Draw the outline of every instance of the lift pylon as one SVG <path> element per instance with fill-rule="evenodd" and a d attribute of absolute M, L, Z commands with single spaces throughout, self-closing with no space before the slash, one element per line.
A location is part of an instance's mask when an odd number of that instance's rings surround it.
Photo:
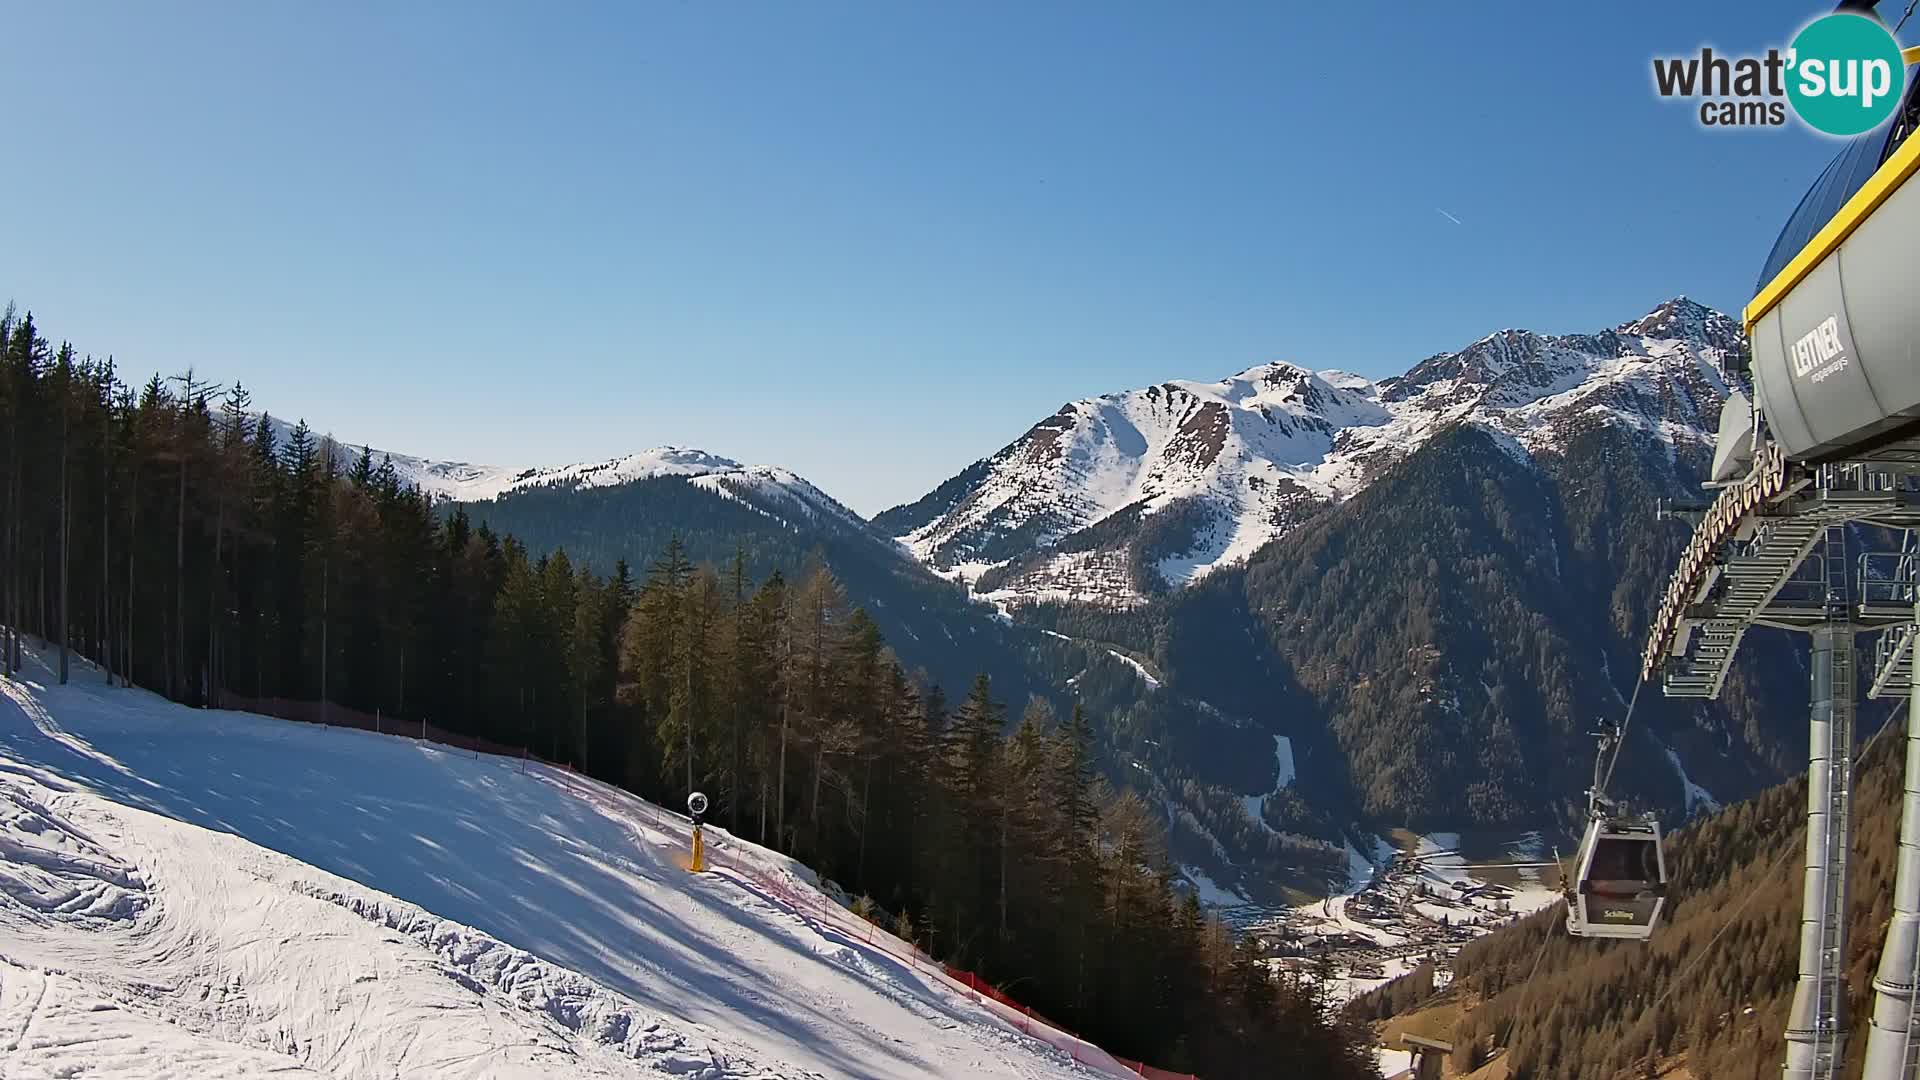
<path fill-rule="evenodd" d="M 1920 597 L 1916 591 L 1920 533 L 1909 531 L 1893 569 L 1878 586 L 1882 602 L 1906 605 L 1914 622 L 1883 634 L 1873 676 L 1871 694 L 1879 698 L 1907 694 L 1902 814 L 1894 881 L 1893 909 L 1874 982 L 1875 998 L 1863 1064 L 1863 1080 L 1911 1080 L 1920 1074 L 1920 994 L 1915 993 L 1920 977 L 1920 721 L 1916 721 L 1916 692 L 1911 653 L 1915 633 L 1920 633 Z"/>
<path fill-rule="evenodd" d="M 1807 831 L 1798 979 L 1786 1033 L 1787 1050 L 1783 1080 L 1826 1080 L 1839 1075 L 1843 1063 L 1847 1017 L 1846 955 L 1855 683 L 1853 660 L 1854 633 L 1848 601 L 1845 526 L 1827 528 L 1821 559 L 1827 621 L 1812 633 Z"/>

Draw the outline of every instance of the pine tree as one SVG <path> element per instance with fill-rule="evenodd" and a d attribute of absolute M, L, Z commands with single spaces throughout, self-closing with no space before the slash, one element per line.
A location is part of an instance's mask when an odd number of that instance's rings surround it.
<path fill-rule="evenodd" d="M 584 568 L 574 586 L 577 602 L 574 606 L 567 642 L 566 664 L 569 675 L 575 687 L 578 712 L 578 729 L 575 735 L 574 753 L 582 771 L 592 768 L 590 722 L 590 714 L 602 704 L 602 688 L 607 676 L 608 658 L 603 643 L 609 608 L 615 599 L 611 591 L 601 587 Z"/>
<path fill-rule="evenodd" d="M 70 343 L 63 343 L 55 358 L 50 386 L 59 416 L 58 428 L 59 450 L 58 454 L 59 520 L 58 616 L 55 628 L 59 644 L 58 680 L 61 685 L 69 683 L 71 621 L 69 597 L 72 508 L 71 498 L 72 419 L 75 372 L 74 351 Z"/>
<path fill-rule="evenodd" d="M 1002 705 L 992 699 L 991 682 L 985 674 L 978 676 L 944 736 L 942 751 L 942 783 L 949 817 L 936 842 L 950 853 L 945 872 L 953 935 L 952 949 L 962 955 L 971 936 L 965 927 L 979 925 L 988 909 L 984 889 L 996 879 L 997 865 L 994 773 L 1000 733 L 1004 725 Z"/>
<path fill-rule="evenodd" d="M 817 855 L 825 848 L 825 825 L 821 810 L 823 789 L 829 777 L 829 756 L 844 752 L 853 741 L 845 718 L 838 709 L 840 690 L 835 664 L 846 633 L 847 607 L 844 591 L 825 566 L 817 563 L 796 593 L 790 608 L 789 695 L 802 722 L 802 734 L 811 749 L 805 824 L 808 846 Z"/>
<path fill-rule="evenodd" d="M 665 768 L 679 767 L 685 776 L 686 791 L 693 790 L 694 762 L 691 679 L 694 675 L 693 650 L 687 639 L 687 589 L 693 571 L 680 540 L 673 537 L 661 558 L 651 566 L 643 586 L 623 666 L 633 669 L 646 712 L 654 717 Z"/>
<path fill-rule="evenodd" d="M 518 542 L 510 539 L 503 546 L 504 577 L 496 599 L 492 627 L 490 675 L 500 705 L 491 737 L 503 743 L 525 745 L 532 733 L 540 613 L 541 601 L 538 576 Z"/>

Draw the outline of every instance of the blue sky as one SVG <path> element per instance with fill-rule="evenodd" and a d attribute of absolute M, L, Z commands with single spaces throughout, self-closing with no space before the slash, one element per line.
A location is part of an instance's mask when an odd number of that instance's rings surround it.
<path fill-rule="evenodd" d="M 49 332 L 142 373 L 185 369 L 249 383 L 260 405 L 357 442 L 491 464 L 558 464 L 671 442 L 795 468 L 864 513 L 917 496 L 1071 399 L 1176 378 L 1214 379 L 1273 358 L 1384 376 L 1505 325 L 1569 332 L 1615 325 L 1680 292 L 1731 311 L 1744 303 L 1775 232 L 1832 148 L 1800 129 L 1713 134 L 1651 91 L 1650 56 L 1781 44 L 1821 6 L 1789 3 L 1441 4 L 876 3 L 639 1 L 626 3 L 237 4 L 10 5 L 0 87 L 9 132 L 0 170 L 0 293 L 35 311 Z"/>

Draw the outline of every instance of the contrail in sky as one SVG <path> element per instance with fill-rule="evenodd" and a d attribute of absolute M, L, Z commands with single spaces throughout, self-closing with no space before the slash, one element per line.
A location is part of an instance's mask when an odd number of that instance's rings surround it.
<path fill-rule="evenodd" d="M 1444 210 L 1436 207 L 1436 211 L 1450 221 L 1457 225 L 1463 225 L 1462 221 L 1450 213 Z"/>

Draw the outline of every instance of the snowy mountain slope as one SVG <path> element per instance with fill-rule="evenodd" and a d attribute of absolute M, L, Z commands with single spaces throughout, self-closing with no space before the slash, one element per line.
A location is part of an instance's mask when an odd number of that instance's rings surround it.
<path fill-rule="evenodd" d="M 762 465 L 750 466 L 700 450 L 674 447 L 659 447 L 599 463 L 526 470 L 486 488 L 470 485 L 460 497 L 467 501 L 494 499 L 509 493 L 537 488 L 572 490 L 613 487 L 661 477 L 681 477 L 702 490 L 763 509 L 770 505 L 796 525 L 825 523 L 865 531 L 867 522 L 799 475 L 782 467 Z"/>
<path fill-rule="evenodd" d="M 646 803 L 568 773 L 376 735 L 175 706 L 145 692 L 107 689 L 84 664 L 75 685 L 51 688 L 45 663 L 35 658 L 25 683 L 0 684 L 0 1032 L 8 1075 L 540 1077 L 544 1076 L 821 1077 L 1063 1077 L 1089 1074 L 928 973 L 817 917 L 807 918 L 736 872 L 687 875 L 673 861 L 686 839 Z M 717 855 L 789 880 L 798 877 L 784 858 L 717 835 Z"/>
<path fill-rule="evenodd" d="M 415 487 L 435 497 L 463 501 L 492 498 L 535 470 L 529 469 L 437 460 L 374 447 L 371 451 L 375 463 L 389 459 L 402 485 Z M 349 442 L 321 428 L 310 433 L 317 444 L 324 439 L 332 442 L 336 464 L 343 470 L 351 468 L 363 445 Z M 285 448 L 295 427 L 295 422 L 268 412 L 267 416 L 277 447 Z"/>
<path fill-rule="evenodd" d="M 1611 424 L 1646 431 L 1665 442 L 1709 443 L 1725 391 L 1725 362 L 1743 347 L 1735 322 L 1682 296 L 1644 316 L 1598 334 L 1558 336 L 1509 329 L 1420 362 L 1402 376 L 1375 383 L 1339 370 L 1317 372 L 1287 363 L 1268 363 L 1213 384 L 1180 381 L 1069 403 L 1000 452 L 972 466 L 916 503 L 884 512 L 874 521 L 931 566 L 1002 602 L 1069 599 L 1128 604 L 1164 587 L 1184 585 L 1237 561 L 1365 487 L 1380 471 L 1450 425 L 1468 422 L 1499 434 L 1519 456 L 1551 451 L 1582 425 Z"/>
<path fill-rule="evenodd" d="M 418 489 L 438 499 L 463 502 L 491 501 L 511 492 L 538 488 L 589 489 L 609 487 L 663 477 L 681 477 L 719 496 L 777 505 L 806 523 L 824 518 L 837 524 L 865 529 L 864 520 L 798 474 L 777 466 L 749 465 L 699 449 L 663 445 L 603 461 L 548 467 L 512 467 L 443 461 L 375 448 L 370 451 L 375 464 L 389 460 L 401 484 Z M 316 433 L 315 437 L 332 439 L 335 460 L 343 470 L 352 467 L 363 446 Z M 270 420 L 278 444 L 284 445 L 294 426 L 277 416 Z"/>

